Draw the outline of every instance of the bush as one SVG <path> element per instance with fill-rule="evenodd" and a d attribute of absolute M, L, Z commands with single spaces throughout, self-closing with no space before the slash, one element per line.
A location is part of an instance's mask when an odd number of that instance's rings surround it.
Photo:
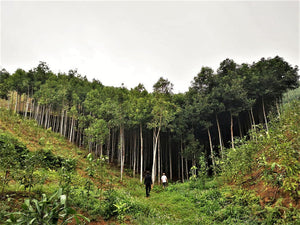
<path fill-rule="evenodd" d="M 145 216 L 149 216 L 151 214 L 151 210 L 149 206 L 141 202 L 134 198 L 128 193 L 123 192 L 115 190 L 109 190 L 105 192 L 104 193 L 105 199 L 103 203 L 103 206 L 102 215 L 105 219 L 109 219 L 111 217 L 115 216 L 121 221 L 124 219 L 125 215 L 130 215 L 134 217 L 135 218 L 139 217 L 141 215 Z"/>
<path fill-rule="evenodd" d="M 63 166 L 67 168 L 67 170 L 72 171 L 74 171 L 76 167 L 76 160 L 74 159 L 65 159 L 62 157 L 54 155 L 51 151 L 42 149 L 35 153 L 37 156 L 41 158 L 41 166 L 44 168 L 48 168 L 54 170 L 56 170 L 62 167 Z"/>

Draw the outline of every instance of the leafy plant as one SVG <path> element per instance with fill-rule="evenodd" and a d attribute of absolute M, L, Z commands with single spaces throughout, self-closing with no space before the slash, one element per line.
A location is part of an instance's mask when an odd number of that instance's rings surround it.
<path fill-rule="evenodd" d="M 129 207 L 130 208 L 127 204 L 126 202 L 121 202 L 114 204 L 114 205 L 116 209 L 114 211 L 117 215 L 118 220 L 123 221 L 125 216 L 128 211 Z"/>
<path fill-rule="evenodd" d="M 18 179 L 22 185 L 24 185 L 25 191 L 28 187 L 30 193 L 32 188 L 43 180 L 39 175 L 39 174 L 34 172 L 40 167 L 42 158 L 38 156 L 40 155 L 33 153 L 29 153 L 26 157 L 24 161 L 24 166 L 18 172 Z"/>
<path fill-rule="evenodd" d="M 64 160 L 61 168 L 59 172 L 60 176 L 60 182 L 59 184 L 60 186 L 67 195 L 69 195 L 70 191 L 71 191 L 71 187 L 73 175 L 74 170 L 73 166 L 74 168 L 73 162 L 74 164 L 74 160 L 66 160 L 65 162 Z"/>
<path fill-rule="evenodd" d="M 192 181 L 196 181 L 197 179 L 197 174 L 196 173 L 198 168 L 196 166 L 192 166 L 190 170 L 190 173 L 191 175 L 189 179 Z"/>
<path fill-rule="evenodd" d="M 33 200 L 26 199 L 22 207 L 22 211 L 8 214 L 9 218 L 6 220 L 6 224 L 22 225 L 29 224 L 36 224 L 51 225 L 58 224 L 58 222 L 63 225 L 67 223 L 74 218 L 78 225 L 82 222 L 78 219 L 80 218 L 90 223 L 90 220 L 86 217 L 77 213 L 74 209 L 70 208 L 67 203 L 67 196 L 62 193 L 61 187 L 58 191 L 48 198 L 46 194 L 42 194 L 42 198 L 40 201 L 36 199 L 31 199 Z"/>

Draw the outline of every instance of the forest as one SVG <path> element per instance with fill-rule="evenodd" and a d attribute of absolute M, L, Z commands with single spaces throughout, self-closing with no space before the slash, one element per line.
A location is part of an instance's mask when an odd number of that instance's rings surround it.
<path fill-rule="evenodd" d="M 139 176 L 141 183 L 145 170 L 151 171 L 153 182 L 160 182 L 159 178 L 164 171 L 172 181 L 186 181 L 190 176 L 190 168 L 204 166 L 209 176 L 219 173 L 221 161 L 224 157 L 226 148 L 234 149 L 236 140 L 245 136 L 252 130 L 259 129 L 258 124 L 263 124 L 263 128 L 268 132 L 268 114 L 272 111 L 279 113 L 279 108 L 282 101 L 283 94 L 289 90 L 297 88 L 299 76 L 297 66 L 293 67 L 281 57 L 277 56 L 269 59 L 262 58 L 258 61 L 251 64 L 237 64 L 231 59 L 224 59 L 216 71 L 208 67 L 202 67 L 199 73 L 194 77 L 187 92 L 173 94 L 173 84 L 168 79 L 161 77 L 153 86 L 152 92 L 148 92 L 142 84 L 129 90 L 123 85 L 119 87 L 104 86 L 99 80 L 88 81 L 86 77 L 78 74 L 76 70 L 70 70 L 67 74 L 63 73 L 54 74 L 45 62 L 40 62 L 38 66 L 28 71 L 19 68 L 11 75 L 3 68 L 0 74 L 0 97 L 8 102 L 7 108 L 25 118 L 33 118 L 39 125 L 58 133 L 80 147 L 85 147 L 92 153 L 98 157 L 105 157 L 120 168 L 120 179 L 123 179 L 124 169 L 132 171 L 132 176 Z M 204 162 L 198 162 L 201 156 Z"/>
<path fill-rule="evenodd" d="M 48 225 L 61 224 L 163 224 L 199 224 L 203 225 L 236 224 L 270 225 L 277 224 L 299 224 L 300 218 L 300 95 L 298 67 L 293 67 L 281 57 L 263 58 L 252 64 L 237 64 L 231 59 L 223 60 L 216 72 L 207 67 L 202 67 L 185 93 L 173 93 L 173 85 L 168 79 L 161 77 L 153 86 L 152 92 L 148 92 L 142 84 L 130 90 L 125 87 L 107 87 L 97 80 L 89 81 L 75 70 L 64 73 L 54 74 L 45 62 L 40 62 L 37 67 L 27 71 L 18 68 L 12 75 L 3 69 L 0 76 L 0 224 L 14 225 L 43 224 Z M 144 176 L 147 170 L 152 172 L 153 186 L 149 197 L 145 197 Z M 162 173 L 166 173 L 169 181 L 164 189 L 160 183 Z"/>

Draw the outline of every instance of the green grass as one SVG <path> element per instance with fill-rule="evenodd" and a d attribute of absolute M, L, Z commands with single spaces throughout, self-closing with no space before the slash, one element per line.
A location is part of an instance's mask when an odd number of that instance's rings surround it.
<path fill-rule="evenodd" d="M 259 222 L 253 219 L 254 215 L 249 206 L 256 208 L 260 208 L 258 200 L 253 194 L 244 193 L 232 190 L 230 187 L 219 187 L 218 182 L 215 180 L 208 179 L 205 186 L 201 189 L 192 187 L 196 184 L 192 184 L 189 182 L 181 184 L 171 184 L 164 190 L 160 187 L 156 187 L 151 193 L 149 198 L 144 197 L 144 191 L 143 187 L 138 191 L 129 192 L 130 194 L 134 194 L 137 201 L 142 202 L 146 208 L 150 208 L 152 213 L 146 216 L 140 215 L 136 216 L 134 220 L 137 224 L 247 224 L 245 223 L 259 224 Z M 198 184 L 200 181 L 196 181 Z"/>

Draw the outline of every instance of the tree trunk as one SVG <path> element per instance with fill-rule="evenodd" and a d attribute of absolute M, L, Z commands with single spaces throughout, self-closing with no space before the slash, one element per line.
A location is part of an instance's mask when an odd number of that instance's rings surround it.
<path fill-rule="evenodd" d="M 95 153 L 96 157 L 99 157 L 99 152 L 98 148 L 99 144 L 98 145 L 96 141 L 95 149 Z"/>
<path fill-rule="evenodd" d="M 112 141 L 111 156 L 111 161 L 112 163 L 114 159 L 115 149 L 115 145 L 116 145 L 115 141 L 116 141 L 115 135 L 115 131 L 116 130 L 112 129 Z"/>
<path fill-rule="evenodd" d="M 119 138 L 118 149 L 116 153 L 117 153 L 117 163 L 121 165 L 121 143 L 122 145 L 121 141 L 121 137 L 119 132 Z"/>
<path fill-rule="evenodd" d="M 91 139 L 89 136 L 88 138 L 89 152 L 90 154 L 92 151 L 92 142 L 90 141 Z"/>
<path fill-rule="evenodd" d="M 73 129 L 72 140 L 71 139 L 72 143 L 75 143 L 76 141 L 75 136 L 76 132 L 74 131 L 76 131 L 75 127 L 76 129 L 77 120 L 74 119 Z"/>
<path fill-rule="evenodd" d="M 60 134 L 63 135 L 63 129 L 64 125 L 63 127 L 64 121 L 64 107 L 62 107 L 61 115 L 60 130 Z"/>
<path fill-rule="evenodd" d="M 68 118 L 68 114 L 67 116 L 68 112 L 67 109 L 65 113 L 64 128 L 64 132 L 63 133 L 64 137 L 67 137 L 67 130 Z"/>
<path fill-rule="evenodd" d="M 38 122 L 39 108 L 40 107 L 38 103 L 37 102 L 37 107 L 36 107 L 34 119 Z"/>
<path fill-rule="evenodd" d="M 255 125 L 256 125 L 253 112 L 253 108 L 252 106 L 250 110 L 252 120 L 252 124 L 253 124 L 255 130 Z"/>
<path fill-rule="evenodd" d="M 187 181 L 189 178 L 188 173 L 189 175 L 188 165 L 188 161 L 186 157 L 185 159 L 185 163 L 186 175 Z"/>
<path fill-rule="evenodd" d="M 56 117 L 56 132 L 59 133 L 60 124 L 59 121 L 59 113 Z"/>
<path fill-rule="evenodd" d="M 81 128 L 79 126 L 79 121 L 77 121 L 77 129 L 76 136 L 75 140 L 78 147 L 79 146 L 80 148 L 81 144 Z"/>
<path fill-rule="evenodd" d="M 42 106 L 42 111 L 40 115 L 39 123 L 42 127 L 43 124 L 44 118 L 45 109 L 45 105 Z"/>
<path fill-rule="evenodd" d="M 173 173 L 172 168 L 172 148 L 171 141 L 169 138 L 169 152 L 168 150 L 169 154 L 169 167 L 170 175 L 169 173 L 170 179 L 171 181 L 173 179 L 173 175 L 172 171 Z"/>
<path fill-rule="evenodd" d="M 180 145 L 181 159 L 181 177 L 183 183 L 184 181 L 184 167 L 183 152 L 183 144 L 182 137 L 181 135 Z"/>
<path fill-rule="evenodd" d="M 153 130 L 154 145 L 153 146 L 153 155 L 152 170 L 152 180 L 153 184 L 155 183 L 156 169 L 155 171 L 156 159 L 157 147 L 159 135 L 160 133 L 160 129 L 161 129 L 159 126 L 157 133 L 155 131 L 156 129 Z"/>
<path fill-rule="evenodd" d="M 32 111 L 34 110 L 35 105 L 35 101 L 33 100 L 31 100 L 30 113 L 30 117 L 31 119 L 33 115 Z"/>
<path fill-rule="evenodd" d="M 180 174 L 181 176 L 180 169 L 181 168 L 180 163 L 181 160 L 178 153 L 177 155 L 177 159 L 178 167 L 177 165 L 178 171 L 177 169 L 178 175 L 178 180 L 180 180 Z"/>
<path fill-rule="evenodd" d="M 122 181 L 123 177 L 124 166 L 125 156 L 125 145 L 124 140 L 125 142 L 124 137 L 124 125 L 121 125 L 120 128 L 120 157 L 121 155 L 120 159 L 121 163 L 120 161 L 121 167 L 121 178 L 120 178 Z"/>
<path fill-rule="evenodd" d="M 280 111 L 280 108 L 278 103 L 278 99 L 276 99 L 276 107 L 279 119 L 281 115 Z"/>
<path fill-rule="evenodd" d="M 53 122 L 52 131 L 55 132 L 56 131 L 57 119 L 56 115 L 53 113 Z"/>
<path fill-rule="evenodd" d="M 111 129 L 109 129 L 109 133 L 107 139 L 106 154 L 108 158 L 108 162 L 110 162 L 110 155 L 111 141 Z"/>
<path fill-rule="evenodd" d="M 18 108 L 18 113 L 21 113 L 22 111 L 22 94 L 19 95 Z"/>
<path fill-rule="evenodd" d="M 48 109 L 45 105 L 45 112 L 46 110 L 45 117 L 44 128 L 47 129 L 48 118 L 49 108 Z"/>
<path fill-rule="evenodd" d="M 16 91 L 16 99 L 14 112 L 17 113 L 18 113 L 17 109 L 18 101 L 18 93 Z"/>
<path fill-rule="evenodd" d="M 134 151 L 133 154 L 133 177 L 135 177 L 136 169 L 136 161 L 137 155 L 136 157 L 137 153 L 137 148 L 136 150 L 137 142 L 137 135 L 135 130 L 134 133 L 134 141 L 133 146 L 134 144 L 133 151 Z"/>
<path fill-rule="evenodd" d="M 8 99 L 7 110 L 8 110 L 12 109 L 10 108 L 12 103 L 13 97 L 13 92 L 10 92 L 8 95 Z"/>
<path fill-rule="evenodd" d="M 256 133 L 256 126 L 253 112 L 253 109 L 252 106 L 250 111 L 253 123 L 253 126 L 252 124 L 255 133 Z M 255 138 L 255 139 L 257 143 L 257 138 L 255 134 Z"/>
<path fill-rule="evenodd" d="M 69 136 L 69 142 L 72 142 L 73 133 L 74 131 L 73 132 L 74 126 L 74 116 L 72 116 L 71 124 Z"/>
<path fill-rule="evenodd" d="M 140 181 L 142 184 L 143 180 L 143 137 L 142 128 L 142 124 L 140 124 L 140 152 L 141 150 L 140 157 Z"/>
<path fill-rule="evenodd" d="M 243 137 L 241 124 L 239 115 L 238 118 L 238 124 L 239 128 L 240 138 L 242 138 Z"/>
<path fill-rule="evenodd" d="M 208 135 L 209 141 L 210 146 L 211 156 L 213 166 L 213 170 L 215 176 L 216 175 L 216 171 L 215 162 L 213 148 L 212 143 L 211 136 L 209 128 L 207 128 Z"/>
<path fill-rule="evenodd" d="M 223 143 L 221 133 L 221 131 L 218 118 L 217 113 L 216 115 L 216 119 L 218 131 L 219 137 L 219 141 L 220 149 L 221 157 L 223 160 Z"/>
<path fill-rule="evenodd" d="M 263 96 L 262 99 L 262 105 L 264 118 L 266 127 L 267 133 L 269 133 L 268 124 L 267 118 L 266 115 L 264 101 Z"/>
<path fill-rule="evenodd" d="M 23 96 L 23 102 L 22 100 L 22 96 L 26 95 L 24 94 L 20 94 L 20 95 L 19 99 L 20 97 L 19 104 L 19 110 L 20 114 L 24 114 L 24 104 L 25 106 L 24 101 L 25 103 L 24 98 Z"/>
<path fill-rule="evenodd" d="M 100 155 L 101 159 L 103 155 L 103 145 L 104 144 L 100 143 Z"/>
<path fill-rule="evenodd" d="M 52 105 L 50 105 L 49 108 L 48 121 L 47 125 L 47 129 L 50 127 L 52 127 L 51 122 L 52 124 L 51 119 L 51 115 L 53 115 L 52 110 Z"/>
<path fill-rule="evenodd" d="M 26 107 L 24 115 L 24 118 L 28 117 L 27 116 L 29 104 L 29 96 L 28 94 L 26 101 Z"/>
<path fill-rule="evenodd" d="M 231 136 L 231 141 L 232 149 L 234 149 L 234 143 L 233 128 L 233 116 L 231 112 L 230 111 L 230 116 L 231 124 L 230 122 L 231 126 L 230 124 Z"/>
<path fill-rule="evenodd" d="M 158 156 L 157 163 L 157 167 L 158 171 L 157 169 L 158 184 L 162 183 L 160 182 L 161 166 L 161 150 L 160 137 L 158 140 L 158 145 L 157 152 L 158 150 L 157 155 Z"/>

